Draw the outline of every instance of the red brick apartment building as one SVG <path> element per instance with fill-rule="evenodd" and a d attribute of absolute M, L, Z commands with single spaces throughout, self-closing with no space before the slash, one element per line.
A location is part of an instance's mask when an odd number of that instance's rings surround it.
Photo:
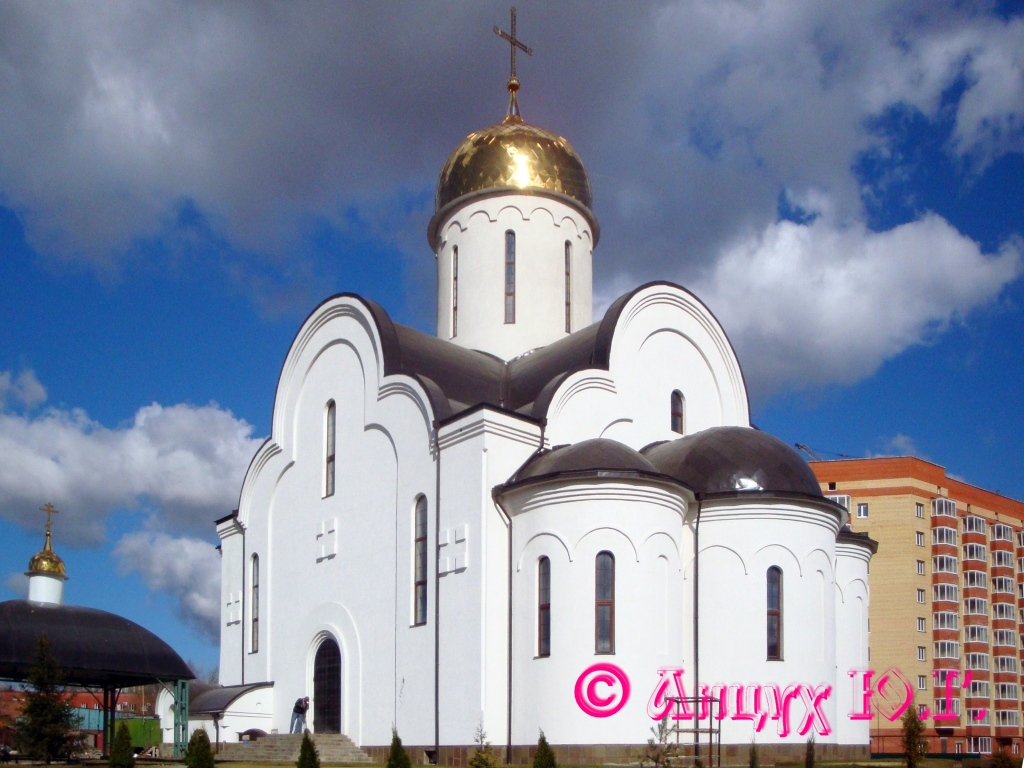
<path fill-rule="evenodd" d="M 876 680 L 888 670 L 895 670 L 911 685 L 919 711 L 926 717 L 928 748 L 933 753 L 987 753 L 1004 746 L 1014 755 L 1021 755 L 1021 662 L 1024 655 L 1024 503 L 948 477 L 943 467 L 913 457 L 898 457 L 811 462 L 824 493 L 849 509 L 852 530 L 867 533 L 880 544 L 870 566 L 869 657 Z M 900 725 L 877 713 L 872 723 L 872 752 L 899 752 Z M 946 681 L 953 670 L 956 678 L 947 704 Z"/>

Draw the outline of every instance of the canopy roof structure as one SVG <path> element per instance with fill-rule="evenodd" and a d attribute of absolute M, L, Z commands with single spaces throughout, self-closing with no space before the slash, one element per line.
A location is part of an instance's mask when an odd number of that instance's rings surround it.
<path fill-rule="evenodd" d="M 0 678 L 17 681 L 25 680 L 34 658 L 38 636 L 45 635 L 52 644 L 52 651 L 68 684 L 109 688 L 121 688 L 152 683 L 194 679 L 195 675 L 181 658 L 168 644 L 146 629 L 126 618 L 104 611 L 91 608 L 14 600 L 0 603 Z"/>

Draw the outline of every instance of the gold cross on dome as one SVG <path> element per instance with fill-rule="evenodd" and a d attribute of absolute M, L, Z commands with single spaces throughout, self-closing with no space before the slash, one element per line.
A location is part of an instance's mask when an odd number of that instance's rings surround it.
<path fill-rule="evenodd" d="M 493 28 L 493 32 L 510 44 L 511 54 L 511 61 L 510 91 L 512 83 L 519 84 L 516 75 L 517 49 L 521 50 L 532 57 L 533 50 L 521 42 L 516 36 L 516 29 L 517 25 L 516 20 L 517 12 L 515 7 L 511 7 L 511 34 L 506 33 L 497 26 Z"/>
<path fill-rule="evenodd" d="M 59 513 L 59 510 L 53 507 L 52 503 L 47 502 L 44 506 L 39 509 L 47 514 L 47 519 L 46 528 L 48 532 L 52 526 L 51 515 Z"/>

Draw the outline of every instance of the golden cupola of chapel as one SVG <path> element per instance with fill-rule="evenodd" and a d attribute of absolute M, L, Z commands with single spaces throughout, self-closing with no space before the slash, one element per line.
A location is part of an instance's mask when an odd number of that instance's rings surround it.
<path fill-rule="evenodd" d="M 68 578 L 63 560 L 57 555 L 52 546 L 52 515 L 59 512 L 52 504 L 48 503 L 39 509 L 47 514 L 44 548 L 30 559 L 26 574 L 29 578 L 29 600 L 33 602 L 61 604 L 63 595 L 63 582 Z"/>

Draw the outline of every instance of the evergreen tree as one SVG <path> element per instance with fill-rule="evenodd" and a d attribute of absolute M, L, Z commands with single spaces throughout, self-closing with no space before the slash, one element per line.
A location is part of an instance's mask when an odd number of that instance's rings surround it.
<path fill-rule="evenodd" d="M 1015 762 L 1005 747 L 1000 747 L 993 755 L 992 768 L 1015 768 Z"/>
<path fill-rule="evenodd" d="M 134 764 L 134 753 L 131 735 L 126 722 L 122 720 L 117 728 L 110 750 L 109 768 L 133 768 Z"/>
<path fill-rule="evenodd" d="M 554 754 L 548 743 L 543 731 L 540 731 L 537 747 L 533 762 L 533 768 L 557 768 L 557 762 Z"/>
<path fill-rule="evenodd" d="M 915 702 L 910 704 L 902 718 L 902 748 L 907 768 L 917 768 L 924 761 L 925 753 L 922 737 L 924 730 L 924 723 L 919 719 Z"/>
<path fill-rule="evenodd" d="M 305 730 L 303 735 L 298 760 L 296 764 L 297 768 L 320 768 L 320 759 L 313 739 L 312 739 L 308 730 Z"/>
<path fill-rule="evenodd" d="M 25 691 L 25 702 L 17 734 L 18 747 L 33 759 L 49 763 L 54 759 L 68 759 L 76 749 L 77 743 L 73 735 L 80 727 L 73 708 L 65 693 L 63 678 L 58 661 L 52 653 L 52 644 L 43 634 L 37 640 L 34 659 L 27 676 L 28 687 Z"/>
<path fill-rule="evenodd" d="M 409 756 L 402 743 L 396 729 L 392 728 L 392 739 L 387 760 L 386 768 L 411 768 L 411 761 Z"/>
<path fill-rule="evenodd" d="M 468 768 L 497 768 L 497 758 L 489 741 L 487 741 L 487 735 L 483 728 L 481 723 L 478 727 L 475 736 L 475 740 L 477 748 L 473 756 L 469 761 Z"/>
<path fill-rule="evenodd" d="M 214 768 L 214 757 L 208 735 L 204 728 L 198 728 L 192 735 L 189 741 L 184 760 L 187 768 Z"/>
<path fill-rule="evenodd" d="M 759 752 L 756 743 L 752 741 L 749 749 L 748 760 L 748 764 L 749 768 L 759 768 Z"/>
<path fill-rule="evenodd" d="M 814 768 L 815 764 L 815 742 L 812 734 L 807 742 L 805 751 L 804 768 Z"/>

